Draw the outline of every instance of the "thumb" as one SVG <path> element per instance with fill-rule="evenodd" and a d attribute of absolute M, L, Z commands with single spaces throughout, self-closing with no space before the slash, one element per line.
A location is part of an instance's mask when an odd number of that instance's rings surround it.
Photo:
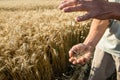
<path fill-rule="evenodd" d="M 75 19 L 75 20 L 79 22 L 87 20 L 92 18 L 92 14 L 90 13 L 86 13 L 85 15 L 79 16 Z"/>

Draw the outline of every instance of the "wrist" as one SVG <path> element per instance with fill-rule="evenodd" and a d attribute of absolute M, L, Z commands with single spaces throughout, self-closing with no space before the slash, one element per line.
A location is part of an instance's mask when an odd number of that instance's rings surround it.
<path fill-rule="evenodd" d="M 87 50 L 92 51 L 90 52 L 94 51 L 95 47 L 95 46 L 92 42 L 88 42 L 87 44 L 87 42 L 83 42 L 83 44 L 87 46 Z"/>
<path fill-rule="evenodd" d="M 120 20 L 120 7 L 119 9 L 120 5 L 119 3 L 117 3 L 112 2 L 108 5 L 111 6 L 112 13 L 110 15 L 110 19 L 115 19 Z"/>

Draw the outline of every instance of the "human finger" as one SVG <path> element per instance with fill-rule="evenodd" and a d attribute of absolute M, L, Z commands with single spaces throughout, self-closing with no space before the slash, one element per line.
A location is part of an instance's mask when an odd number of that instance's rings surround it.
<path fill-rule="evenodd" d="M 93 18 L 92 14 L 88 13 L 84 14 L 86 15 L 78 16 L 75 20 L 79 22 L 87 20 Z"/>
<path fill-rule="evenodd" d="M 75 65 L 77 64 L 77 61 L 75 60 L 71 63 Z"/>
<path fill-rule="evenodd" d="M 82 55 L 81 57 L 77 59 L 77 64 L 79 64 L 84 65 L 86 62 L 87 61 L 86 58 L 85 59 Z"/>
<path fill-rule="evenodd" d="M 81 43 L 79 44 L 78 44 L 72 47 L 69 51 L 69 57 L 73 57 L 74 56 L 75 58 L 75 55 L 79 55 L 80 53 L 84 51 L 85 47 L 85 45 Z"/>
<path fill-rule="evenodd" d="M 76 65 L 77 64 L 85 65 L 84 64 L 86 63 L 86 59 L 83 57 L 78 58 L 80 59 L 71 58 L 70 57 L 69 62 L 71 62 L 71 63 Z"/>
<path fill-rule="evenodd" d="M 59 9 L 62 9 L 66 7 L 76 5 L 78 2 L 78 0 L 70 0 L 68 1 L 64 1 L 64 3 L 62 3 L 59 7 Z"/>
<path fill-rule="evenodd" d="M 69 57 L 73 57 L 75 53 L 76 55 L 77 53 L 77 45 L 73 46 L 69 51 Z"/>
<path fill-rule="evenodd" d="M 78 54 L 78 50 L 76 45 L 72 47 L 69 51 L 69 57 L 73 57 L 73 56 Z"/>
<path fill-rule="evenodd" d="M 73 54 L 78 54 L 76 51 L 78 50 L 74 47 L 72 47 L 69 51 L 69 57 L 73 57 L 75 55 Z"/>
<path fill-rule="evenodd" d="M 61 4 L 67 2 L 67 0 L 63 0 L 61 3 Z"/>
<path fill-rule="evenodd" d="M 75 57 L 70 57 L 69 59 L 69 63 L 70 61 L 71 63 L 76 60 Z"/>
<path fill-rule="evenodd" d="M 102 12 L 98 14 L 97 13 L 93 16 L 97 19 L 103 20 L 110 19 L 110 14 L 108 14 L 112 12 L 110 11 L 106 11 L 108 12 Z"/>
<path fill-rule="evenodd" d="M 88 11 L 88 6 L 84 4 L 78 4 L 80 5 L 66 7 L 64 8 L 63 9 L 64 12 L 70 12 L 83 11 Z"/>

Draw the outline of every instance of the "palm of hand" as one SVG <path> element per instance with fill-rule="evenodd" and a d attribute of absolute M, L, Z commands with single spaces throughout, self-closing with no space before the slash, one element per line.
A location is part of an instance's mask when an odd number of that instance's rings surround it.
<path fill-rule="evenodd" d="M 91 47 L 80 43 L 81 44 L 78 44 L 72 47 L 69 52 L 69 58 L 70 56 L 69 61 L 73 64 L 82 64 L 82 65 L 86 63 L 91 57 L 92 56 L 92 52 Z"/>

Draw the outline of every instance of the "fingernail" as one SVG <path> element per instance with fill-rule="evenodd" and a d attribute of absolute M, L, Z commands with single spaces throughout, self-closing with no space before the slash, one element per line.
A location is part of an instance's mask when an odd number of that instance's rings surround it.
<path fill-rule="evenodd" d="M 64 12 L 69 12 L 71 11 L 67 8 L 63 9 Z"/>
<path fill-rule="evenodd" d="M 79 60 L 77 60 L 77 63 L 79 63 Z"/>
<path fill-rule="evenodd" d="M 63 8 L 60 6 L 57 7 L 61 10 Z"/>
<path fill-rule="evenodd" d="M 81 19 L 83 18 L 81 17 L 77 17 L 76 20 L 76 21 L 80 22 L 78 21 L 83 21 Z"/>
<path fill-rule="evenodd" d="M 76 61 L 73 61 L 73 64 L 77 64 Z"/>

